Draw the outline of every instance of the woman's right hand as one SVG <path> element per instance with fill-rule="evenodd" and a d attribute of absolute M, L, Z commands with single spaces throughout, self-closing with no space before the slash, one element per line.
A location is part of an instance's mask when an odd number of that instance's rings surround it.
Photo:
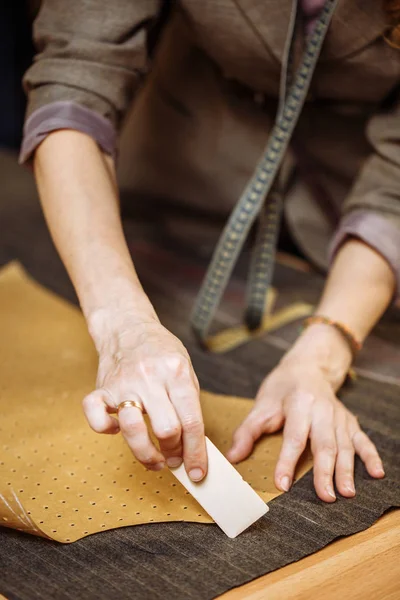
<path fill-rule="evenodd" d="M 99 365 L 96 389 L 83 400 L 84 413 L 92 429 L 100 433 L 116 433 L 121 432 L 136 458 L 147 468 L 156 471 L 161 470 L 166 464 L 171 467 L 179 466 L 183 459 L 188 476 L 195 482 L 203 479 L 207 471 L 207 460 L 203 422 L 199 398 L 199 385 L 188 354 L 182 343 L 153 317 L 146 317 L 138 320 L 126 315 L 105 319 L 103 314 L 100 326 L 92 323 L 90 329 L 99 354 Z M 159 443 L 159 450 L 151 440 L 142 412 L 136 407 L 125 407 L 120 410 L 118 422 L 111 414 L 120 403 L 129 400 L 141 402 L 149 417 L 152 429 Z M 113 323 L 113 329 L 109 330 L 109 322 Z"/>

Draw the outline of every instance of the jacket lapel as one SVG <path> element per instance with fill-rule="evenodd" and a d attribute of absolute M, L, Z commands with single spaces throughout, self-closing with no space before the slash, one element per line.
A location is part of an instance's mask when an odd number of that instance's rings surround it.
<path fill-rule="evenodd" d="M 360 50 L 384 34 L 387 27 L 387 23 L 383 9 L 381 0 L 339 0 L 323 49 L 321 60 L 340 59 L 352 54 Z"/>
<path fill-rule="evenodd" d="M 262 43 L 267 46 L 269 50 L 279 62 L 282 62 L 285 50 L 286 41 L 292 12 L 297 4 L 296 0 L 233 0 L 241 11 L 244 17 Z"/>
<path fill-rule="evenodd" d="M 377 39 L 385 32 L 387 25 L 381 0 L 339 0 L 323 49 L 321 59 L 326 60 L 343 58 L 361 49 Z M 296 8 L 296 0 L 233 0 L 252 29 L 255 34 L 280 63 L 283 60 L 291 15 Z"/>

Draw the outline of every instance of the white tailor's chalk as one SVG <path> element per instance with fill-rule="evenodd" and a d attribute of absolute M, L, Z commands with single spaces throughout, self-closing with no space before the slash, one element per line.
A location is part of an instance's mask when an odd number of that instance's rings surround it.
<path fill-rule="evenodd" d="M 242 477 L 234 467 L 207 437 L 206 444 L 208 459 L 208 472 L 206 478 L 199 483 L 195 483 L 189 478 L 183 465 L 171 471 L 180 482 L 199 503 L 228 537 L 234 538 L 241 533 L 261 517 L 269 511 L 268 506 Z"/>

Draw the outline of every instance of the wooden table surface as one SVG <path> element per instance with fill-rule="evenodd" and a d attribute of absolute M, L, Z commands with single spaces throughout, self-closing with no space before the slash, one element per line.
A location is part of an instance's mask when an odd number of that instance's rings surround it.
<path fill-rule="evenodd" d="M 400 509 L 386 514 L 368 529 L 355 535 L 339 539 L 318 552 L 220 596 L 218 600 L 379 600 L 400 600 Z"/>

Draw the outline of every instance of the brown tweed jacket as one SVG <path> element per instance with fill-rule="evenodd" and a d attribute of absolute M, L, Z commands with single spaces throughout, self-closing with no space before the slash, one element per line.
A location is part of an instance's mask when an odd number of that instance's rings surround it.
<path fill-rule="evenodd" d="M 237 200 L 265 144 L 274 115 L 289 23 L 296 0 L 178 0 L 174 2 L 155 0 L 45 0 L 35 24 L 35 39 L 39 54 L 24 79 L 30 102 L 21 159 L 26 160 L 49 131 L 62 127 L 71 127 L 90 133 L 107 153 L 114 150 L 115 136 L 135 97 L 135 103 L 124 137 L 122 175 L 137 191 L 193 204 L 222 213 L 229 210 Z M 318 266 L 327 267 L 329 241 L 334 252 L 348 236 L 356 236 L 375 248 L 389 261 L 400 283 L 400 51 L 388 45 L 383 38 L 387 27 L 380 0 L 340 0 L 337 7 L 285 167 L 287 192 L 285 214 L 293 235 Z M 306 38 L 299 32 L 295 51 L 298 59 Z"/>

